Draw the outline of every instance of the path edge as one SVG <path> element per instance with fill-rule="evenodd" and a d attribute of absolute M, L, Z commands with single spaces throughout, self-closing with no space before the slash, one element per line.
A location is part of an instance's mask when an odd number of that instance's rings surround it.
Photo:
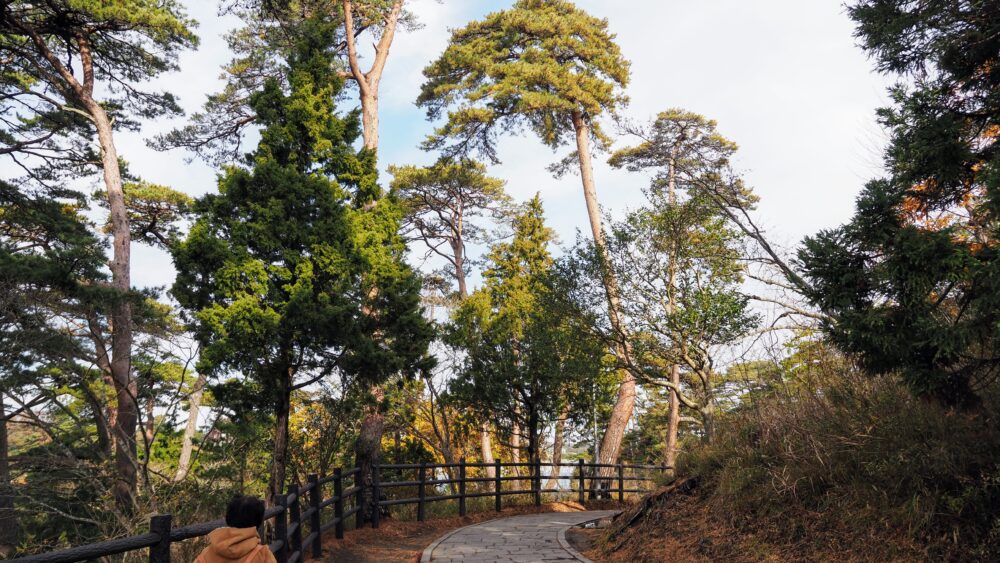
<path fill-rule="evenodd" d="M 583 563 L 594 563 L 593 561 L 587 558 L 570 545 L 566 536 L 566 533 L 569 529 L 582 526 L 588 523 L 598 521 L 609 517 L 613 518 L 622 512 L 618 511 L 608 516 L 603 516 L 584 521 L 574 525 L 561 529 L 558 534 L 558 541 L 562 548 L 579 561 Z"/>
<path fill-rule="evenodd" d="M 435 548 L 441 543 L 453 535 L 464 529 L 486 523 L 505 518 L 511 516 L 497 516 L 497 517 L 479 522 L 465 525 L 454 529 L 441 536 L 425 548 L 421 554 L 420 563 L 430 563 L 432 554 Z"/>
<path fill-rule="evenodd" d="M 512 516 L 498 516 L 498 517 L 471 524 L 454 529 L 450 531 L 438 538 L 424 549 L 421 555 L 420 563 L 432 563 L 432 554 L 435 548 L 450 537 L 455 534 L 466 528 L 472 527 L 498 520 L 511 517 Z M 587 558 L 570 546 L 566 537 L 566 532 L 569 528 L 581 526 L 585 524 L 603 519 L 609 516 L 600 516 L 602 517 L 593 518 L 567 527 L 560 530 L 557 536 L 560 546 L 579 561 L 585 563 L 595 563 Z M 610 515 L 612 518 L 618 515 L 622 511 L 618 511 Z"/>

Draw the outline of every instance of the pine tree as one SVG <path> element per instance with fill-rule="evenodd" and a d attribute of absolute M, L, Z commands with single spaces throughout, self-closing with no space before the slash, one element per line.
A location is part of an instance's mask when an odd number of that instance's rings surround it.
<path fill-rule="evenodd" d="M 879 374 L 896 373 L 918 395 L 932 397 L 948 405 L 969 406 L 977 404 L 976 387 L 993 376 L 997 361 L 1000 297 L 998 248 L 1000 217 L 1000 161 L 997 156 L 1000 119 L 1000 8 L 995 2 L 913 2 L 906 0 L 864 0 L 849 8 L 862 46 L 874 57 L 880 70 L 908 78 L 892 89 L 893 106 L 878 113 L 892 136 L 885 155 L 888 176 L 868 182 L 858 199 L 855 216 L 845 225 L 807 239 L 799 257 L 814 288 L 809 298 L 832 318 L 827 327 L 833 340 L 848 352 L 857 356 L 868 371 Z"/>
<path fill-rule="evenodd" d="M 682 270 L 697 267 L 691 257 L 715 255 L 733 261 L 734 257 L 727 245 L 732 245 L 736 233 L 727 232 L 721 209 L 712 209 L 716 202 L 714 186 L 718 184 L 736 145 L 718 134 L 715 121 L 674 107 L 658 114 L 648 126 L 625 125 L 626 131 L 639 139 L 640 144 L 615 151 L 609 162 L 613 166 L 635 171 L 651 170 L 654 174 L 648 191 L 651 207 L 634 214 L 617 229 L 624 253 L 634 251 L 633 244 L 640 246 L 651 236 L 653 241 L 641 256 L 652 264 L 663 264 L 663 271 L 655 269 L 652 278 L 661 282 L 666 301 L 661 314 L 669 318 L 680 318 L 681 281 L 685 274 Z M 665 461 L 671 468 L 676 467 L 678 437 L 681 407 L 681 362 L 673 361 L 665 368 L 669 372 L 670 404 Z M 702 396 L 711 397 L 711 376 L 707 373 L 702 386 Z M 620 274 L 631 278 L 640 273 L 627 268 Z M 644 294 L 638 287 L 640 293 L 626 296 L 625 302 Z M 615 262 L 622 265 L 631 261 L 616 256 Z M 716 277 L 730 274 L 708 268 Z M 749 194 L 743 194 L 742 201 L 753 203 Z M 638 260 L 635 265 L 643 269 Z"/>
<path fill-rule="evenodd" d="M 554 292 L 558 286 L 552 280 L 554 263 L 548 249 L 553 234 L 545 225 L 540 199 L 536 196 L 514 220 L 514 235 L 511 241 L 494 245 L 487 259 L 489 265 L 483 274 L 484 287 L 474 292 L 459 306 L 447 331 L 446 341 L 465 352 L 465 358 L 457 378 L 450 387 L 451 400 L 470 406 L 481 415 L 490 416 L 513 437 L 523 428 L 527 433 L 529 461 L 540 461 L 539 436 L 542 425 L 565 412 L 565 406 L 575 402 L 567 395 L 587 381 L 596 379 L 601 371 L 603 350 L 600 342 L 586 336 L 575 322 L 580 315 L 560 309 L 569 302 Z"/>
<path fill-rule="evenodd" d="M 360 133 L 357 114 L 337 115 L 333 106 L 343 84 L 332 65 L 334 21 L 314 18 L 303 21 L 297 32 L 299 39 L 288 60 L 287 85 L 271 78 L 251 102 L 264 127 L 258 148 L 246 158 L 246 167 L 230 167 L 220 181 L 218 194 L 207 195 L 196 203 L 197 220 L 186 240 L 173 251 L 179 275 L 172 291 L 180 303 L 195 314 L 197 336 L 202 345 L 199 369 L 213 374 L 240 373 L 245 378 L 228 382 L 213 391 L 224 404 L 265 406 L 274 416 L 274 437 L 268 499 L 279 493 L 285 485 L 291 393 L 338 372 L 362 385 L 376 384 L 395 374 L 422 369 L 430 330 L 419 310 L 419 281 L 402 260 L 403 245 L 397 234 L 400 210 L 377 186 L 373 160 L 367 152 L 357 154 L 350 145 Z"/>
<path fill-rule="evenodd" d="M 108 202 L 113 248 L 111 285 L 121 294 L 111 312 L 110 368 L 116 391 L 115 443 L 117 480 L 112 490 L 122 510 L 133 510 L 136 485 L 136 428 L 138 415 L 134 399 L 137 387 L 132 372 L 133 319 L 130 276 L 131 233 L 118 151 L 114 139 L 116 129 L 138 127 L 137 120 L 181 112 L 171 94 L 145 91 L 144 82 L 176 68 L 177 53 L 196 44 L 197 38 L 190 29 L 193 24 L 173 0 L 57 0 L 47 1 L 21 0 L 0 3 L 0 57 L 4 62 L 0 75 L 0 97 L 6 117 L 0 123 L 0 156 L 11 156 L 32 182 L 48 185 L 62 174 L 88 169 L 96 159 L 100 164 Z M 93 155 L 90 145 L 96 136 L 100 155 Z"/>
<path fill-rule="evenodd" d="M 425 148 L 445 148 L 445 154 L 454 155 L 476 151 L 497 162 L 496 141 L 500 133 L 528 128 L 552 149 L 574 142 L 577 150 L 555 168 L 563 171 L 574 162 L 579 168 L 593 239 L 600 253 L 607 259 L 591 158 L 592 143 L 605 147 L 609 142 L 596 120 L 605 112 L 614 112 L 628 101 L 622 92 L 629 79 L 629 63 L 623 57 L 606 20 L 597 19 L 564 0 L 519 0 L 511 9 L 495 12 L 452 32 L 451 41 L 443 54 L 424 70 L 426 81 L 417 100 L 434 120 L 447 112 L 447 121 L 425 142 Z M 632 373 L 625 371 L 613 415 L 605 433 L 601 449 L 602 463 L 611 464 L 618 458 L 620 446 L 635 400 L 635 381 Z M 610 323 L 621 331 L 619 294 L 615 277 L 608 269 L 603 277 Z M 618 349 L 618 356 L 628 356 L 628 349 Z"/>

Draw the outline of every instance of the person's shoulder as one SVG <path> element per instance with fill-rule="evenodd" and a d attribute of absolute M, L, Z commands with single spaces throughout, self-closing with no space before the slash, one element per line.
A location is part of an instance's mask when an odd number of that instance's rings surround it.
<path fill-rule="evenodd" d="M 274 555 L 266 544 L 261 544 L 248 560 L 248 563 L 277 563 Z"/>

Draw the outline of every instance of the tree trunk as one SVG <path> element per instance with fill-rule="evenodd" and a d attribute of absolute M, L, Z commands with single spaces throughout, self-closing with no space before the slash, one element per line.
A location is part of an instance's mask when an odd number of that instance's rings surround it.
<path fill-rule="evenodd" d="M 540 482 L 540 475 L 536 475 L 535 471 L 539 468 L 538 463 L 540 461 L 539 448 L 539 418 L 535 404 L 529 404 L 528 429 L 528 463 L 530 464 L 528 470 L 530 489 L 533 491 Z M 538 396 L 533 393 L 533 397 Z"/>
<path fill-rule="evenodd" d="M 558 488 L 559 484 L 560 467 L 564 438 L 564 431 L 569 408 L 568 404 L 563 408 L 555 425 L 553 448 L 551 460 L 553 466 L 548 480 L 544 488 L 547 489 L 553 489 Z"/>
<path fill-rule="evenodd" d="M 178 467 L 174 477 L 174 482 L 178 482 L 182 481 L 186 478 L 191 467 L 191 462 L 193 450 L 193 439 L 196 432 L 202 398 L 207 379 L 204 373 L 199 375 L 189 399 L 189 412 L 187 421 L 182 439 L 182 447 L 178 462 Z"/>
<path fill-rule="evenodd" d="M 277 402 L 275 406 L 275 426 L 269 482 L 268 482 L 266 503 L 268 507 L 274 506 L 275 497 L 282 493 L 286 477 L 289 436 L 289 426 L 291 403 L 291 392 L 293 373 L 292 368 L 286 368 L 280 375 L 281 385 Z"/>
<path fill-rule="evenodd" d="M 455 268 L 455 276 L 458 287 L 459 300 L 464 301 L 468 296 L 466 276 L 464 270 L 464 252 L 463 250 L 464 244 L 462 240 L 452 240 L 451 244 L 453 253 L 453 257 Z"/>
<path fill-rule="evenodd" d="M 668 431 L 666 449 L 666 463 L 669 467 L 668 472 L 668 476 L 673 476 L 675 472 L 678 448 L 678 439 L 680 416 L 680 402 L 678 394 L 674 389 L 671 389 L 668 422 Z M 680 382 L 680 372 L 679 365 L 674 364 L 671 368 L 671 383 L 679 388 Z"/>
<path fill-rule="evenodd" d="M 381 462 L 381 440 L 384 430 L 384 416 L 381 410 L 381 403 L 384 397 L 384 391 L 381 386 L 376 386 L 371 389 L 377 404 L 368 408 L 355 444 L 355 466 L 360 468 L 359 477 L 364 487 L 362 506 L 360 511 L 363 522 L 369 522 L 375 510 L 378 510 L 377 500 L 373 495 L 372 486 L 374 482 L 374 467 Z"/>
<path fill-rule="evenodd" d="M 0 393 L 0 557 L 9 558 L 17 547 L 20 539 L 20 526 L 14 506 L 14 499 L 9 462 L 9 452 L 8 419 L 3 401 L 3 395 Z"/>
<path fill-rule="evenodd" d="M 155 397 L 151 394 L 145 399 L 145 423 L 143 428 L 145 441 L 145 446 L 147 450 L 145 453 L 148 460 L 149 450 L 152 446 L 152 442 L 155 434 Z"/>
<path fill-rule="evenodd" d="M 703 441 L 710 444 L 714 439 L 716 429 L 715 425 L 716 403 L 712 386 L 712 375 L 710 371 L 703 376 L 703 386 L 705 398 L 701 412 L 703 420 Z"/>
<path fill-rule="evenodd" d="M 670 367 L 670 381 L 673 386 L 670 393 L 670 408 L 668 420 L 668 429 L 666 459 L 666 463 L 669 467 L 668 475 L 672 477 L 675 473 L 678 448 L 677 449 L 681 406 L 679 394 L 680 382 L 680 367 L 676 363 Z M 668 298 L 667 311 L 668 315 L 673 315 L 676 308 L 677 241 L 675 241 L 671 253 L 668 266 Z M 671 151 L 668 174 L 668 201 L 670 205 L 676 205 L 676 160 L 678 153 L 678 147 L 674 146 Z"/>
<path fill-rule="evenodd" d="M 105 412 L 104 406 L 87 383 L 81 382 L 79 387 L 83 394 L 85 400 L 92 411 L 97 433 L 98 445 L 102 459 L 107 460 L 111 459 L 113 452 L 113 445 L 114 441 Z"/>
<path fill-rule="evenodd" d="M 618 285 L 614 273 L 610 268 L 606 243 L 604 239 L 599 204 L 597 200 L 593 169 L 590 153 L 590 127 L 581 111 L 573 111 L 573 124 L 575 129 L 580 169 L 588 215 L 595 245 L 604 263 L 602 276 L 608 301 L 609 318 L 616 342 L 616 353 L 625 358 L 629 357 L 631 352 L 622 327 Z M 623 370 L 621 382 L 608 426 L 601 442 L 599 463 L 612 464 L 618 459 L 626 428 L 633 411 L 636 395 L 636 384 L 632 373 L 628 370 Z M 599 473 L 603 477 L 610 477 L 612 472 L 611 468 L 602 468 Z"/>
<path fill-rule="evenodd" d="M 112 489 L 113 495 L 120 509 L 129 514 L 134 511 L 137 475 L 136 432 L 138 419 L 137 384 L 131 373 L 132 313 L 128 294 L 130 290 L 130 232 L 117 151 L 114 142 L 110 119 L 102 107 L 92 99 L 85 99 L 84 103 L 95 124 L 101 151 L 103 174 L 110 210 L 110 219 L 113 242 L 113 257 L 110 267 L 112 278 L 111 286 L 119 292 L 111 308 L 110 322 L 112 335 L 111 374 L 115 386 L 117 414 L 114 427 L 116 480 Z"/>
<path fill-rule="evenodd" d="M 379 141 L 379 135 L 378 96 L 376 92 L 361 95 L 362 117 L 362 125 L 363 147 L 377 153 Z"/>
<path fill-rule="evenodd" d="M 484 421 L 481 425 L 480 430 L 480 437 L 482 457 L 482 462 L 489 465 L 486 466 L 486 476 L 489 478 L 495 478 L 495 469 L 493 466 L 495 460 L 492 452 L 491 435 L 490 437 L 489 423 Z"/>
<path fill-rule="evenodd" d="M 353 18 L 353 2 L 349 0 L 342 0 L 345 28 L 345 41 L 347 49 L 350 75 L 358 84 L 362 109 L 363 147 L 377 154 L 379 138 L 378 133 L 378 92 L 381 78 L 402 10 L 403 0 L 395 0 L 389 12 L 384 19 L 382 27 L 382 35 L 375 47 L 375 56 L 371 67 L 367 73 L 362 71 L 355 43 L 355 34 Z"/>

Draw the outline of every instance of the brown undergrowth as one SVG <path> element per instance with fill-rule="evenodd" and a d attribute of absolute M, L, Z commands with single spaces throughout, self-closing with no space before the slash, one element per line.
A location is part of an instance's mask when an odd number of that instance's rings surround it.
<path fill-rule="evenodd" d="M 955 411 L 916 398 L 892 380 L 842 376 L 826 384 L 811 385 L 788 395 L 759 398 L 721 420 L 715 443 L 690 450 L 679 472 L 687 477 L 655 492 L 616 519 L 611 528 L 595 535 L 591 558 L 603 561 L 1000 561 L 1000 420 L 995 390 L 983 390 L 983 404 L 974 411 Z"/>

